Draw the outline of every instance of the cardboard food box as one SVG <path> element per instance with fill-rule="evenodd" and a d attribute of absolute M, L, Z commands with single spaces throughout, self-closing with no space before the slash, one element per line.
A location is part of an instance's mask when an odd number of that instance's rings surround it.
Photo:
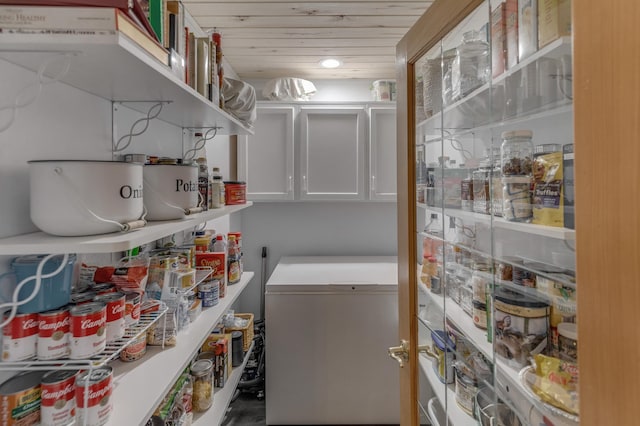
<path fill-rule="evenodd" d="M 206 281 L 210 281 L 214 279 L 220 280 L 221 283 L 226 283 L 226 253 L 222 252 L 198 252 L 196 255 L 196 266 L 212 267 L 212 274 L 206 278 Z"/>
<path fill-rule="evenodd" d="M 201 352 L 211 352 L 215 354 L 214 365 L 214 386 L 221 388 L 225 385 L 232 371 L 232 360 L 229 351 L 231 343 L 231 334 L 210 334 L 201 347 Z"/>
<path fill-rule="evenodd" d="M 518 58 L 520 62 L 537 51 L 538 46 L 537 25 L 537 0 L 518 0 Z"/>
<path fill-rule="evenodd" d="M 571 35 L 571 5 L 570 0 L 538 0 L 538 48 L 541 48 L 561 37 Z"/>
<path fill-rule="evenodd" d="M 492 76 L 497 77 L 505 71 L 506 47 L 506 5 L 503 1 L 499 6 L 495 8 L 491 14 L 491 50 Z"/>
<path fill-rule="evenodd" d="M 505 27 L 506 35 L 506 66 L 508 70 L 518 64 L 518 0 L 507 0 L 505 4 L 505 13 L 506 23 Z"/>

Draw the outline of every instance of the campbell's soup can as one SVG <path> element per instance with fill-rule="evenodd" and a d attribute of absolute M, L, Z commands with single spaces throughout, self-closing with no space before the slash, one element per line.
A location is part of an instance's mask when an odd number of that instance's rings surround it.
<path fill-rule="evenodd" d="M 143 334 L 132 340 L 129 345 L 124 348 L 120 354 L 120 359 L 126 362 L 135 361 L 141 358 L 145 355 L 147 347 L 147 340 L 146 333 Z"/>
<path fill-rule="evenodd" d="M 141 297 L 139 293 L 129 292 L 125 294 L 125 323 L 127 327 L 132 326 L 138 323 L 140 319 L 140 314 Z"/>
<path fill-rule="evenodd" d="M 21 314 L 16 313 L 15 317 L 3 328 L 3 338 L 2 345 L 3 349 L 2 358 L 3 361 L 19 361 L 34 358 L 37 354 L 38 326 L 38 313 Z"/>
<path fill-rule="evenodd" d="M 117 289 L 114 283 L 100 283 L 96 284 L 91 287 L 91 291 L 95 292 L 98 295 L 117 292 Z"/>
<path fill-rule="evenodd" d="M 71 334 L 70 338 L 71 344 L 70 359 L 87 359 L 100 353 L 106 348 L 106 304 L 101 302 L 93 302 L 75 306 L 70 309 L 71 321 Z"/>
<path fill-rule="evenodd" d="M 78 374 L 78 370 L 54 370 L 46 373 L 41 380 L 41 426 L 65 426 L 70 424 L 74 421 L 76 409 L 75 394 L 75 381 Z"/>
<path fill-rule="evenodd" d="M 45 372 L 43 371 L 32 371 L 19 373 L 0 384 L 0 421 L 3 426 L 28 426 L 40 424 L 41 392 L 41 379 Z"/>
<path fill-rule="evenodd" d="M 38 323 L 37 356 L 39 360 L 48 360 L 66 357 L 70 354 L 70 314 L 68 308 L 63 308 L 55 310 L 43 312 L 38 314 Z"/>
<path fill-rule="evenodd" d="M 94 298 L 94 302 L 101 302 L 106 304 L 106 342 L 112 342 L 122 338 L 125 333 L 125 294 L 118 292 L 99 295 Z"/>
<path fill-rule="evenodd" d="M 75 398 L 77 409 L 77 425 L 98 426 L 106 424 L 112 411 L 112 404 L 111 397 L 113 388 L 112 379 L 112 368 L 108 366 L 104 366 L 99 368 L 82 372 L 77 377 L 75 383 Z M 85 398 L 88 400 L 85 406 Z"/>

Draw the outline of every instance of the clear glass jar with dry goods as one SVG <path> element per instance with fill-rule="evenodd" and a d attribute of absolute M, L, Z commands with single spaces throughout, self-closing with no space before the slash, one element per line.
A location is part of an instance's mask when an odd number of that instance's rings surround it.
<path fill-rule="evenodd" d="M 513 176 L 531 176 L 532 172 L 533 158 L 533 154 L 534 148 L 532 138 L 533 132 L 529 130 L 515 130 L 515 131 L 502 132 L 501 159 L 502 173 L 504 177 Z"/>
<path fill-rule="evenodd" d="M 208 359 L 200 359 L 193 363 L 190 370 L 193 384 L 193 390 L 192 401 L 193 411 L 198 412 L 202 412 L 208 410 L 213 403 L 214 390 L 213 381 L 213 362 Z"/>
<path fill-rule="evenodd" d="M 479 167 L 472 172 L 473 188 L 473 211 L 478 213 L 489 214 L 491 210 L 490 193 L 490 187 L 489 182 L 491 171 L 491 166 L 488 159 L 483 159 L 480 163 Z"/>

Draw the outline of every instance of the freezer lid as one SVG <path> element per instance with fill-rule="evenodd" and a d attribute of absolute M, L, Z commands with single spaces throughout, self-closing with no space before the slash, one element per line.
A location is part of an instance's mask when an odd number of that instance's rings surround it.
<path fill-rule="evenodd" d="M 392 256 L 311 256 L 307 257 L 283 257 L 275 268 L 266 285 L 268 293 L 283 291 L 290 292 L 339 291 L 360 291 L 397 291 L 397 258 Z"/>

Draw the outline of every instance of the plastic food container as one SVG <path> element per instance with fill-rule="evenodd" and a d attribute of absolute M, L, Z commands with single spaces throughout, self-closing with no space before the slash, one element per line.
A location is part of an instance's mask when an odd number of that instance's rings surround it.
<path fill-rule="evenodd" d="M 143 199 L 143 164 L 108 161 L 43 160 L 41 161 L 29 161 L 30 189 L 30 213 L 32 222 L 45 233 L 61 236 L 77 236 L 101 234 L 128 230 L 144 226 L 144 220 L 140 220 L 144 212 Z"/>
<path fill-rule="evenodd" d="M 224 181 L 225 189 L 225 201 L 226 205 L 246 204 L 246 182 L 236 181 Z"/>
<path fill-rule="evenodd" d="M 494 310 L 494 346 L 496 354 L 504 359 L 511 365 L 517 368 L 527 366 L 529 357 L 542 352 L 547 345 L 549 322 L 549 306 L 546 302 L 540 301 L 516 292 L 500 288 L 495 291 Z"/>
<path fill-rule="evenodd" d="M 72 281 L 74 265 L 76 260 L 76 256 L 70 253 L 66 265 L 59 273 L 52 277 L 42 279 L 40 288 L 34 299 L 17 307 L 18 313 L 33 313 L 51 310 L 59 308 L 69 303 L 71 296 Z M 41 255 L 29 255 L 15 258 L 10 264 L 16 279 L 18 285 L 22 280 L 35 276 L 40 261 L 47 256 Z M 63 255 L 51 257 L 43 267 L 42 274 L 45 275 L 50 274 L 60 267 L 63 259 Z M 18 296 L 19 301 L 24 300 L 31 295 L 35 287 L 35 280 L 30 280 L 20 290 Z"/>

